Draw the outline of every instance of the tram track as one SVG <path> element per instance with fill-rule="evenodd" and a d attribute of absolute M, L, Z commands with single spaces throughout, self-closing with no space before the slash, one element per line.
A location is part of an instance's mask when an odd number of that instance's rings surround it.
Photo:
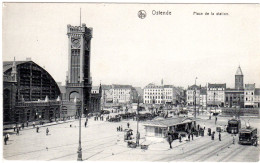
<path fill-rule="evenodd" d="M 198 147 L 195 147 L 187 151 L 185 151 L 185 153 L 180 153 L 182 154 L 175 155 L 171 157 L 160 159 L 156 161 L 160 161 L 158 162 L 162 161 L 172 161 L 180 159 L 186 158 L 190 156 L 195 155 L 195 154 L 200 152 L 208 148 L 210 147 L 208 146 L 214 146 L 218 144 L 220 142 L 216 141 L 210 141 Z M 223 139 L 229 136 L 227 135 L 229 134 L 225 135 L 222 137 Z M 185 154 L 185 156 L 183 155 Z"/>
<path fill-rule="evenodd" d="M 231 158 L 232 158 L 246 149 L 246 147 L 244 146 L 240 146 L 240 148 L 239 149 L 235 148 L 235 150 L 232 150 L 225 155 L 219 160 L 217 161 L 220 162 L 225 162 L 229 160 Z"/>
<path fill-rule="evenodd" d="M 213 156 L 214 156 L 220 152 L 221 151 L 225 149 L 231 145 L 233 143 L 228 143 L 223 145 L 219 147 L 217 148 L 219 149 L 214 149 L 207 153 L 203 155 L 205 157 L 200 157 L 197 159 L 196 159 L 192 161 L 197 161 L 201 162 L 206 160 L 212 157 Z"/>
<path fill-rule="evenodd" d="M 8 156 L 5 156 L 5 158 L 8 158 L 21 155 L 29 154 L 39 152 L 47 150 L 45 149 L 47 148 L 41 148 L 43 149 L 36 150 L 25 152 L 20 153 Z M 82 144 L 88 142 L 92 142 L 96 140 L 100 140 L 103 141 L 104 139 L 113 138 L 111 137 L 116 137 L 118 134 L 114 135 L 101 138 L 95 139 L 90 140 L 82 141 Z M 72 143 L 68 144 L 57 146 L 51 147 L 47 149 L 49 150 L 51 150 L 59 148 L 64 147 L 75 145 L 79 144 L 77 143 Z"/>

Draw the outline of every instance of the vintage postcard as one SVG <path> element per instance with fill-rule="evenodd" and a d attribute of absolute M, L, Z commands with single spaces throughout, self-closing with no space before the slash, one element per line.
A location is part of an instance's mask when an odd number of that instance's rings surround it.
<path fill-rule="evenodd" d="M 3 123 L 2 160 L 7 161 L 115 161 L 178 162 L 259 162 L 260 86 L 260 29 L 259 4 L 189 4 L 101 3 L 9 3 L 2 3 L 2 88 Z"/>

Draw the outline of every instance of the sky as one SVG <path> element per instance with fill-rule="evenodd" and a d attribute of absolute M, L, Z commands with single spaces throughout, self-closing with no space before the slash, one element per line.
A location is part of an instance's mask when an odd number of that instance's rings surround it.
<path fill-rule="evenodd" d="M 256 87 L 260 87 L 260 32 L 259 5 L 255 4 L 203 4 L 128 4 L 86 3 L 4 3 L 2 17 L 2 61 L 18 60 L 24 60 L 29 57 L 33 61 L 47 70 L 57 82 L 65 83 L 66 75 L 68 68 L 68 48 L 67 25 L 78 26 L 80 22 L 80 7 L 81 9 L 81 22 L 93 28 L 93 36 L 91 44 L 91 73 L 93 85 L 106 84 L 127 84 L 142 87 L 150 83 L 160 84 L 162 78 L 165 84 L 171 84 L 186 88 L 194 83 L 197 76 L 196 83 L 204 86 L 208 83 L 226 83 L 229 88 L 234 88 L 234 75 L 240 64 L 244 75 L 244 83 L 256 83 Z M 145 10 L 147 15 L 144 19 L 140 19 L 137 14 L 139 10 Z M 152 15 L 156 11 L 169 11 L 172 15 Z M 228 15 L 216 15 L 217 12 L 228 13 Z M 194 11 L 204 15 L 194 15 Z M 206 11 L 210 15 L 205 15 Z"/>

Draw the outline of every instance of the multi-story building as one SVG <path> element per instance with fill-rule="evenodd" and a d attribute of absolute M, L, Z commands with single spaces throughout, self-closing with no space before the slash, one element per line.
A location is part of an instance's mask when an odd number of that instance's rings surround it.
<path fill-rule="evenodd" d="M 255 107 L 258 107 L 259 109 L 260 105 L 260 88 L 256 88 L 255 91 L 254 95 L 255 94 L 254 100 L 255 104 Z"/>
<path fill-rule="evenodd" d="M 113 103 L 116 104 L 128 104 L 132 103 L 134 99 L 137 99 L 137 93 L 135 89 L 130 85 L 118 85 L 114 84 L 112 85 L 113 95 Z"/>
<path fill-rule="evenodd" d="M 208 107 L 207 106 L 207 87 L 202 87 L 200 91 L 200 106 L 202 106 L 204 108 Z"/>
<path fill-rule="evenodd" d="M 144 87 L 144 93 L 143 97 L 145 105 L 146 104 L 161 104 L 165 102 L 163 102 L 164 98 L 163 96 L 164 96 L 163 86 L 161 85 L 156 85 L 153 83 L 151 83 L 149 84 L 148 85 Z"/>
<path fill-rule="evenodd" d="M 138 94 L 139 102 L 139 103 L 143 103 L 143 95 L 144 93 L 142 88 L 140 87 L 134 87 Z"/>
<path fill-rule="evenodd" d="M 101 104 L 104 106 L 109 103 L 110 104 L 114 103 L 113 102 L 113 92 L 112 85 L 101 85 L 102 89 L 102 91 Z"/>
<path fill-rule="evenodd" d="M 255 103 L 254 99 L 255 93 L 255 84 L 245 84 L 244 97 L 244 105 L 247 109 L 248 108 L 254 107 L 254 103 Z"/>
<path fill-rule="evenodd" d="M 224 106 L 225 102 L 225 96 L 226 84 L 212 84 L 208 83 L 207 92 L 207 105 L 210 106 L 216 106 L 216 105 L 220 106 Z"/>
<path fill-rule="evenodd" d="M 243 79 L 243 75 L 241 67 L 239 66 L 235 74 L 235 88 L 227 88 L 225 92 L 225 106 L 228 107 L 234 107 L 238 106 L 240 107 L 244 107 L 244 92 Z"/>
<path fill-rule="evenodd" d="M 156 85 L 153 83 L 151 83 L 144 87 L 143 95 L 144 103 L 147 104 L 162 104 L 175 105 L 179 103 L 180 99 L 180 90 L 172 85 L 163 85 L 163 81 L 161 85 Z"/>
<path fill-rule="evenodd" d="M 241 90 L 227 88 L 225 92 L 225 106 L 228 107 L 234 107 L 238 106 L 240 107 L 244 107 L 244 90 L 239 89 Z"/>
<path fill-rule="evenodd" d="M 196 107 L 198 105 L 200 105 L 200 94 L 201 86 L 193 85 L 192 86 L 188 86 L 188 88 L 186 92 L 186 97 L 187 97 L 186 99 L 187 105 L 195 105 L 196 103 Z"/>

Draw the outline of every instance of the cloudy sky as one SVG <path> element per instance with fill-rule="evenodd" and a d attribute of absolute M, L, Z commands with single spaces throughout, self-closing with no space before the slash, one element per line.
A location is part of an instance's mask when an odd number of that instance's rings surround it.
<path fill-rule="evenodd" d="M 57 82 L 65 82 L 66 71 L 68 70 L 68 38 L 66 34 L 67 24 L 80 25 L 80 7 L 82 11 L 82 22 L 93 29 L 93 36 L 91 44 L 91 71 L 94 86 L 100 83 L 105 84 L 129 84 L 142 87 L 152 82 L 159 84 L 163 77 L 165 84 L 172 84 L 185 87 L 194 83 L 197 76 L 197 83 L 203 85 L 207 83 L 227 83 L 227 87 L 234 87 L 234 75 L 239 64 L 243 70 L 245 83 L 255 83 L 260 88 L 260 32 L 259 5 L 253 4 L 206 5 L 160 4 L 112 4 L 56 3 L 4 3 L 3 8 L 3 26 L 2 31 L 3 35 L 2 42 L 3 46 L 2 57 L 4 61 L 13 60 L 14 56 L 18 60 L 25 60 L 28 56 L 36 63 L 45 68 Z M 139 10 L 145 10 L 148 16 L 143 19 L 138 18 L 137 14 Z M 153 11 L 169 11 L 172 15 L 152 15 Z M 217 12 L 229 14 L 224 16 L 216 15 Z M 203 15 L 194 15 L 194 12 L 203 13 Z M 210 15 L 204 15 L 206 11 Z"/>

